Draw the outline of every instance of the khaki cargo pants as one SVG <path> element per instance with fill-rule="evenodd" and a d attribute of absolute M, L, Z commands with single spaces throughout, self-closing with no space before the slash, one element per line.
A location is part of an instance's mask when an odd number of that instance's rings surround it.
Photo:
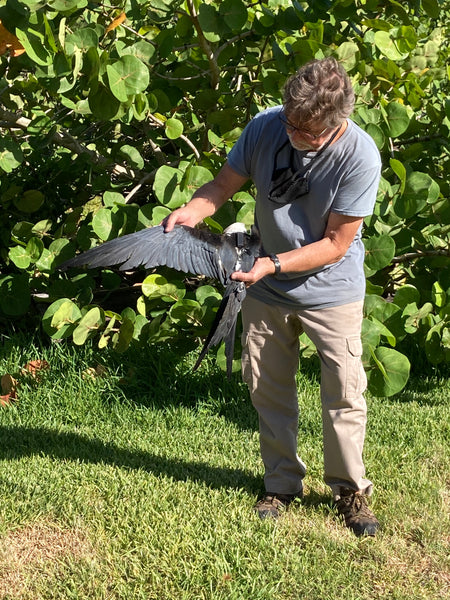
<path fill-rule="evenodd" d="M 336 307 L 317 310 L 294 310 L 266 304 L 247 296 L 242 306 L 243 328 L 243 344 L 242 365 L 243 377 L 248 386 L 253 404 L 259 415 L 261 454 L 265 469 L 265 491 L 283 494 L 295 494 L 301 490 L 306 467 L 297 453 L 297 442 L 299 411 L 295 378 L 299 361 L 299 335 L 304 331 L 316 346 L 321 364 L 321 392 L 324 456 L 324 480 L 331 488 L 334 495 L 338 495 L 341 486 L 371 494 L 373 484 L 366 479 L 362 456 L 366 422 L 366 403 L 363 396 L 367 381 L 361 362 L 361 345 L 362 301 Z"/>

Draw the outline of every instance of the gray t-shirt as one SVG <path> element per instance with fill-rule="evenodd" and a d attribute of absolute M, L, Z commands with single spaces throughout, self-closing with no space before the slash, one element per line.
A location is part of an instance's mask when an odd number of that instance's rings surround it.
<path fill-rule="evenodd" d="M 228 155 L 228 163 L 235 172 L 253 180 L 257 190 L 255 216 L 255 223 L 259 230 L 264 249 L 267 254 L 285 252 L 322 239 L 330 212 L 349 216 L 364 217 L 372 214 L 380 178 L 381 162 L 380 156 L 373 139 L 353 122 L 348 119 L 348 127 L 339 139 L 323 151 L 311 165 L 309 192 L 288 204 L 282 205 L 276 204 L 268 198 L 276 152 L 281 148 L 277 156 L 277 168 L 288 167 L 291 159 L 291 149 L 285 128 L 279 117 L 282 106 L 277 106 L 263 111 L 252 119 Z M 346 254 L 339 262 L 309 272 L 295 273 L 282 273 L 277 276 L 267 276 L 249 288 L 249 294 L 263 302 L 295 308 L 316 309 L 337 306 L 363 299 L 365 292 L 365 280 L 363 268 L 364 252 L 360 228 Z M 316 152 L 294 150 L 294 167 L 304 171 Z"/>

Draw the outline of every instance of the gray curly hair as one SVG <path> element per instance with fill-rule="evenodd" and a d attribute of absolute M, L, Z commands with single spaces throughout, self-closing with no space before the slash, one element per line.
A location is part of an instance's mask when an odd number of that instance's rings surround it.
<path fill-rule="evenodd" d="M 284 111 L 289 120 L 295 123 L 308 123 L 317 121 L 328 127 L 336 127 L 353 112 L 355 96 L 350 79 L 343 67 L 332 56 L 324 59 L 310 61 L 301 67 L 285 84 L 283 101 Z"/>

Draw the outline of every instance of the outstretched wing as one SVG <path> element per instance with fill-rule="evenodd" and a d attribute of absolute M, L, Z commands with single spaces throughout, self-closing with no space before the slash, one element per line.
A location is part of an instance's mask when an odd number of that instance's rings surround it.
<path fill-rule="evenodd" d="M 73 267 L 86 266 L 90 268 L 114 266 L 119 266 L 120 270 L 132 270 L 142 266 L 148 268 L 160 266 L 167 266 L 183 272 L 217 278 L 223 285 L 227 281 L 229 274 L 234 271 L 237 258 L 237 251 L 231 238 L 208 231 L 184 226 L 177 226 L 171 231 L 166 233 L 163 226 L 154 226 L 104 243 L 81 254 L 61 264 L 59 268 L 63 270 Z"/>

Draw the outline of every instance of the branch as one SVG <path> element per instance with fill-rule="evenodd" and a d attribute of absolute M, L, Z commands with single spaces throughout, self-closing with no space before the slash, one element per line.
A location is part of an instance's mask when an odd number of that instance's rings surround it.
<path fill-rule="evenodd" d="M 392 258 L 391 264 L 399 264 L 405 262 L 411 261 L 417 258 L 428 256 L 445 256 L 450 257 L 450 250 L 429 250 L 421 251 L 417 250 L 419 251 L 405 253 L 405 254 Z"/>
<path fill-rule="evenodd" d="M 143 175 L 140 171 L 137 171 L 121 164 L 117 164 L 111 165 L 107 158 L 88 148 L 73 137 L 70 133 L 63 129 L 52 134 L 51 141 L 55 144 L 64 147 L 79 155 L 87 154 L 90 158 L 93 164 L 100 166 L 112 171 L 113 174 L 126 177 L 132 180 L 138 180 L 142 179 Z M 0 118 L 3 127 L 11 130 L 18 129 L 26 131 L 32 121 L 25 117 L 19 117 L 15 114 L 0 108 Z"/>
<path fill-rule="evenodd" d="M 251 84 L 251 91 L 248 97 L 247 107 L 246 112 L 246 122 L 250 121 L 251 111 L 251 107 L 255 93 L 256 84 Z M 257 68 L 255 74 L 256 75 L 255 79 L 257 80 L 261 71 L 263 62 L 264 53 L 269 41 L 269 36 L 267 36 L 264 41 L 263 47 L 260 52 L 260 57 Z"/>
<path fill-rule="evenodd" d="M 220 72 L 215 55 L 214 54 L 209 43 L 206 39 L 198 19 L 198 15 L 194 5 L 193 0 L 187 0 L 187 5 L 191 19 L 196 30 L 200 47 L 206 55 L 210 66 L 211 74 L 211 86 L 214 90 L 218 88 L 220 79 Z"/>
<path fill-rule="evenodd" d="M 218 48 L 216 50 L 213 55 L 214 59 L 217 60 L 222 51 L 235 42 L 240 40 L 241 39 L 250 35 L 253 34 L 253 30 L 249 30 L 247 31 L 239 34 L 228 40 Z"/>
<path fill-rule="evenodd" d="M 436 140 L 441 140 L 444 145 L 448 143 L 448 139 L 446 139 L 441 133 L 436 133 L 431 135 L 419 136 L 412 138 L 406 140 L 396 139 L 396 145 L 406 145 L 415 143 L 420 142 L 426 142 Z"/>
<path fill-rule="evenodd" d="M 133 188 L 125 197 L 125 203 L 129 203 L 131 199 L 139 190 L 144 184 L 154 179 L 156 171 L 151 172 L 153 173 L 148 173 L 144 175 L 137 185 L 133 187 Z"/>
<path fill-rule="evenodd" d="M 191 148 L 194 153 L 194 154 L 199 161 L 200 158 L 200 154 L 196 147 L 195 146 L 186 136 L 180 134 L 179 139 L 181 139 Z M 150 112 L 149 117 L 149 119 L 156 125 L 160 127 L 164 127 L 164 122 L 159 119 L 152 114 Z"/>

